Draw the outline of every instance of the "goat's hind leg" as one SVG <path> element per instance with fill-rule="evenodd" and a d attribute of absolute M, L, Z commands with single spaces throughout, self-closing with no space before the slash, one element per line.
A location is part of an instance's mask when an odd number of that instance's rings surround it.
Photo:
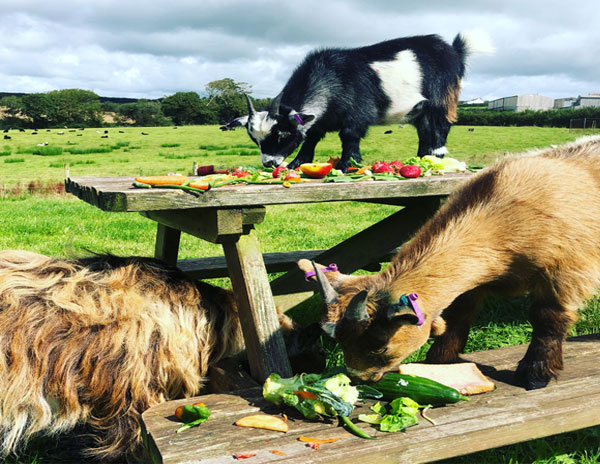
<path fill-rule="evenodd" d="M 546 386 L 552 378 L 556 378 L 563 367 L 562 345 L 569 328 L 574 321 L 574 314 L 563 307 L 556 301 L 533 301 L 530 311 L 530 320 L 533 330 L 531 342 L 525 355 L 518 365 L 516 372 L 516 378 L 527 390 L 542 388 Z"/>
<path fill-rule="evenodd" d="M 426 361 L 433 364 L 452 363 L 457 361 L 459 353 L 463 352 L 467 341 L 471 323 L 478 309 L 481 305 L 484 296 L 482 292 L 476 289 L 465 293 L 456 298 L 448 308 L 443 311 L 442 316 L 446 324 L 446 328 L 444 332 L 437 337 L 427 354 Z"/>

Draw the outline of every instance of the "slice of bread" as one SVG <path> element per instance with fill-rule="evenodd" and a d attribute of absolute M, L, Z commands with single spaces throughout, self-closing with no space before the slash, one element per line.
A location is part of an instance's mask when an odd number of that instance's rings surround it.
<path fill-rule="evenodd" d="M 483 375 L 474 363 L 436 364 L 409 363 L 401 365 L 397 371 L 402 374 L 414 375 L 431 379 L 445 385 L 456 389 L 463 395 L 472 395 L 492 391 L 496 385 Z"/>

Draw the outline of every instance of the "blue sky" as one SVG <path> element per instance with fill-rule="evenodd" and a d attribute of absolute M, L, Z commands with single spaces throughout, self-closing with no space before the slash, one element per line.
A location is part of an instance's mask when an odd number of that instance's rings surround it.
<path fill-rule="evenodd" d="M 462 100 L 478 97 L 489 99 L 518 94 L 533 93 L 559 98 L 600 91 L 600 7 L 597 0 L 580 0 L 576 2 L 528 1 L 442 1 L 352 0 L 342 1 L 304 0 L 286 1 L 256 0 L 249 2 L 222 0 L 171 1 L 157 0 L 70 0 L 55 2 L 41 2 L 37 0 L 4 0 L 0 24 L 0 92 L 44 92 L 57 89 L 76 88 L 91 90 L 102 96 L 145 98 L 157 98 L 181 91 L 203 92 L 207 82 L 228 77 L 251 84 L 254 97 L 273 97 L 279 92 L 295 67 L 309 50 L 329 46 L 354 47 L 402 36 L 436 33 L 451 41 L 458 32 L 481 28 L 489 34 L 497 50 L 494 56 L 474 55 L 470 57 L 461 95 Z"/>

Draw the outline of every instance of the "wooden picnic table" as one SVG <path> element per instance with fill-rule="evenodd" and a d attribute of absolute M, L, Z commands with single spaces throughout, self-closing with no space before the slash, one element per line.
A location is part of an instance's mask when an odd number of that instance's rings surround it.
<path fill-rule="evenodd" d="M 244 453 L 257 453 L 247 463 L 285 462 L 298 464 L 359 462 L 363 464 L 416 463 L 429 462 L 588 427 L 600 424 L 600 370 L 597 365 L 600 354 L 600 334 L 570 338 L 565 344 L 565 369 L 557 381 L 553 381 L 544 389 L 528 391 L 514 384 L 513 376 L 517 363 L 526 351 L 526 345 L 508 347 L 463 355 L 463 360 L 477 363 L 482 372 L 496 384 L 495 391 L 471 396 L 470 400 L 429 410 L 427 416 L 435 421 L 435 426 L 419 416 L 419 425 L 409 428 L 404 432 L 386 433 L 362 422 L 358 426 L 377 439 L 369 440 L 349 435 L 334 443 L 320 445 L 320 450 L 313 450 L 297 439 L 302 435 L 322 439 L 343 436 L 346 431 L 334 420 L 313 422 L 294 416 L 288 420 L 289 433 L 238 427 L 233 423 L 243 416 L 263 413 L 279 415 L 284 411 L 263 399 L 261 387 L 257 387 L 224 394 L 212 394 L 164 403 L 146 410 L 142 416 L 145 443 L 154 464 L 220 464 L 237 462 L 233 455 Z M 208 422 L 179 434 L 175 432 L 180 425 L 173 415 L 177 406 L 203 401 L 212 411 Z M 370 412 L 371 400 L 364 405 L 359 404 L 350 417 L 355 421 L 358 414 Z M 286 455 L 273 454 L 274 449 Z"/>
<path fill-rule="evenodd" d="M 213 189 L 201 194 L 174 189 L 142 189 L 132 187 L 133 177 L 109 177 L 67 178 L 65 182 L 66 191 L 105 211 L 114 212 L 137 212 L 158 223 L 155 247 L 155 257 L 178 266 L 196 278 L 217 277 L 220 271 L 229 276 L 238 304 L 251 375 L 257 381 L 262 382 L 272 371 L 288 377 L 292 374 L 279 326 L 275 302 L 285 310 L 311 295 L 313 291 L 293 264 L 299 258 L 308 257 L 324 264 L 336 263 L 342 272 L 349 273 L 367 266 L 393 251 L 409 238 L 419 226 L 437 210 L 441 200 L 468 178 L 469 172 L 394 181 L 367 181 L 344 183 L 328 183 L 318 180 L 293 185 L 289 189 L 278 185 L 236 184 Z M 405 207 L 328 250 L 296 250 L 263 255 L 254 228 L 264 220 L 267 205 L 306 204 L 333 201 L 352 201 L 399 205 Z M 223 246 L 224 257 L 204 257 L 192 260 L 177 260 L 181 231 Z M 280 271 L 283 263 L 287 273 L 269 283 L 268 271 Z"/>

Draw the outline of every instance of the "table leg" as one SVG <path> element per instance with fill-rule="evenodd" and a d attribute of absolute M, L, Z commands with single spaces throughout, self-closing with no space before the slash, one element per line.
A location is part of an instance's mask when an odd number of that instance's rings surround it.
<path fill-rule="evenodd" d="M 159 223 L 157 226 L 157 231 L 154 257 L 172 265 L 176 265 L 177 263 L 181 232 L 178 230 Z"/>
<path fill-rule="evenodd" d="M 277 311 L 274 302 L 258 239 L 255 231 L 251 230 L 249 234 L 240 236 L 238 241 L 222 243 L 233 289 L 238 303 L 238 308 L 252 377 L 261 382 L 272 372 L 276 372 L 283 377 L 290 377 L 292 373 L 277 315 Z"/>

